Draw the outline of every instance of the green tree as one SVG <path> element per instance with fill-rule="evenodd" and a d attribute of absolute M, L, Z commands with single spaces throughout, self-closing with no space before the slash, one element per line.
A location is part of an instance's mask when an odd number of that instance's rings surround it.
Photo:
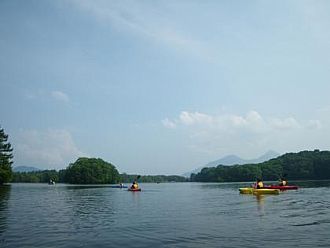
<path fill-rule="evenodd" d="M 250 164 L 230 166 L 224 166 L 220 165 L 215 168 L 214 167 L 208 168 L 203 168 L 199 173 L 191 175 L 191 181 L 208 182 L 220 182 L 243 181 L 248 181 L 255 180 L 258 176 L 264 180 L 275 180 L 284 175 L 289 180 L 310 180 L 308 179 L 319 180 L 330 179 L 330 151 L 323 151 L 315 150 L 313 151 L 303 151 L 296 153 L 288 153 L 271 160 L 257 164 Z"/>
<path fill-rule="evenodd" d="M 2 184 L 10 181 L 12 174 L 12 168 L 11 166 L 13 162 L 12 160 L 13 156 L 12 152 L 13 150 L 10 143 L 8 141 L 8 136 L 1 127 L 0 129 L 0 185 L 2 185 Z"/>
<path fill-rule="evenodd" d="M 106 162 L 99 158 L 98 159 L 94 158 L 78 158 L 77 161 L 69 165 L 65 171 L 64 180 L 66 183 L 79 184 L 106 184 L 117 183 L 119 180 L 119 173 L 115 167 L 110 163 Z"/>

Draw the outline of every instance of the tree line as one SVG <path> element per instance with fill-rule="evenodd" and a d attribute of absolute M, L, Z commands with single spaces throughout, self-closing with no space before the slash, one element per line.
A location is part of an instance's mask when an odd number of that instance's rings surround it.
<path fill-rule="evenodd" d="M 175 182 L 185 182 L 189 181 L 189 179 L 182 176 L 174 175 L 168 175 L 170 176 L 162 175 L 143 175 L 139 177 L 139 181 L 141 182 L 148 183 L 156 183 Z M 139 175 L 129 175 L 125 173 L 121 174 L 120 175 L 120 179 L 122 182 L 127 183 L 134 181 L 138 176 Z"/>
<path fill-rule="evenodd" d="M 296 153 L 287 153 L 283 155 L 265 162 L 256 164 L 250 164 L 229 166 L 219 165 L 215 167 L 209 167 L 203 168 L 198 174 L 191 174 L 190 180 L 197 182 L 230 182 L 249 181 L 253 181 L 259 178 L 266 180 L 277 180 L 284 175 L 289 180 L 319 180 L 330 179 L 330 151 L 323 151 L 315 150 L 313 151 L 303 151 Z"/>
<path fill-rule="evenodd" d="M 19 183 L 19 182 L 38 183 L 47 183 L 51 181 L 63 183 L 80 184 L 105 184 L 126 183 L 130 183 L 137 179 L 139 175 L 129 175 L 125 173 L 121 174 L 118 171 L 115 166 L 99 158 L 78 158 L 77 161 L 71 164 L 65 169 L 59 171 L 53 170 L 48 170 L 28 172 L 13 172 L 12 182 Z M 139 182 L 153 182 L 157 183 L 164 182 L 183 182 L 188 180 L 186 178 L 179 176 L 167 176 L 161 175 L 153 176 L 147 175 L 149 176 L 139 176 Z"/>
<path fill-rule="evenodd" d="M 60 171 L 52 170 L 47 170 L 28 172 L 13 172 L 12 182 L 19 183 L 23 182 L 30 183 L 47 183 L 51 181 L 62 183 L 81 184 L 105 184 L 126 183 L 130 183 L 139 178 L 138 182 L 149 183 L 180 182 L 185 182 L 190 180 L 181 176 L 172 175 L 168 176 L 164 175 L 144 175 L 140 176 L 135 174 L 131 175 L 124 173 L 120 174 L 113 165 L 102 160 L 103 159 L 87 158 L 79 158 L 74 164 L 70 164 L 68 168 Z"/>

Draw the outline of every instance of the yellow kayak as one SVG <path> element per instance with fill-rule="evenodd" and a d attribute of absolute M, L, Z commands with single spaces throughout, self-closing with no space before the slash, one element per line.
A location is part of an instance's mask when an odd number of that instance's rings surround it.
<path fill-rule="evenodd" d="M 247 188 L 239 188 L 239 192 L 242 194 L 279 194 L 280 190 L 278 189 L 267 189 L 261 188 L 263 189 Z"/>

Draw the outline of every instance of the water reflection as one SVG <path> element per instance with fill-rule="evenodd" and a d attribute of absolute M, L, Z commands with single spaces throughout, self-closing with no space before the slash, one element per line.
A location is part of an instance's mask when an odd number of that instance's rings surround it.
<path fill-rule="evenodd" d="M 134 205 L 132 208 L 134 209 L 138 207 L 139 207 L 140 203 L 140 198 L 141 192 L 137 191 L 137 192 L 130 191 L 132 192 L 127 192 L 131 194 L 132 198 L 132 202 Z"/>
<path fill-rule="evenodd" d="M 265 199 L 265 195 L 261 195 L 257 194 L 255 195 L 257 202 L 257 207 L 259 215 L 263 215 L 265 214 L 264 209 Z"/>
<path fill-rule="evenodd" d="M 6 221 L 8 213 L 8 204 L 10 193 L 11 187 L 10 185 L 6 185 L 4 186 L 0 186 L 0 238 L 2 235 L 2 234 L 6 229 L 6 225 L 7 225 Z M 1 239 L 0 242 L 4 241 Z"/>

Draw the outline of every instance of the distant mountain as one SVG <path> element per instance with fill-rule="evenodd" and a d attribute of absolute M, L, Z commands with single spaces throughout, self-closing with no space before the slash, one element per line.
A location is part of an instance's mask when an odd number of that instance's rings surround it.
<path fill-rule="evenodd" d="M 195 173 L 195 174 L 201 171 L 201 169 L 205 168 L 206 167 L 215 167 L 219 165 L 231 166 L 232 165 L 250 164 L 261 163 L 277 157 L 281 155 L 280 154 L 274 151 L 270 150 L 261 156 L 255 159 L 251 159 L 249 160 L 243 159 L 235 155 L 229 155 L 217 160 L 210 162 L 204 166 L 198 168 L 190 172 L 185 173 L 182 175 L 189 178 L 191 173 Z"/>
<path fill-rule="evenodd" d="M 205 167 L 214 167 L 220 165 L 220 164 L 223 165 L 229 166 L 239 164 L 250 164 L 259 163 L 278 157 L 280 154 L 274 151 L 270 150 L 261 156 L 255 159 L 251 159 L 249 160 L 243 159 L 235 155 L 229 155 L 222 158 L 218 160 L 214 161 L 211 162 L 204 166 Z"/>
<path fill-rule="evenodd" d="M 214 167 L 219 165 L 221 165 L 219 164 L 228 166 L 238 164 L 243 164 L 247 162 L 249 160 L 245 160 L 235 155 L 229 155 L 220 159 L 210 162 L 203 167 Z"/>
<path fill-rule="evenodd" d="M 35 167 L 21 166 L 16 166 L 18 167 L 13 167 L 13 172 L 27 172 L 40 171 L 41 169 Z"/>
<path fill-rule="evenodd" d="M 254 161 L 249 163 L 261 163 L 269 160 L 275 158 L 280 157 L 278 156 L 282 155 L 274 151 L 270 150 L 269 151 L 265 153 L 265 154 L 261 156 L 257 159 Z"/>

